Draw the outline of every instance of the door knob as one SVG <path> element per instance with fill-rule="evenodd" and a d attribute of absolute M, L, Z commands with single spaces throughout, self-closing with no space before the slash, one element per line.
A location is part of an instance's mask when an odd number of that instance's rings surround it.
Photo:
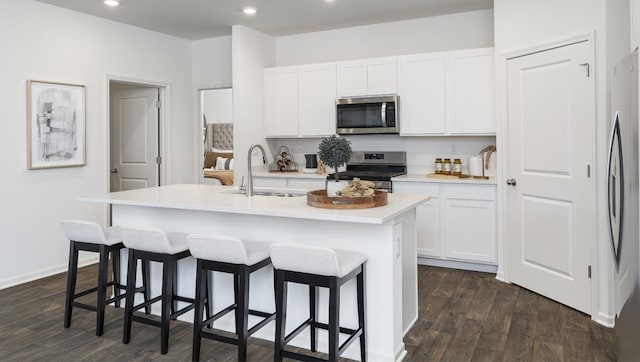
<path fill-rule="evenodd" d="M 111 173 L 116 174 L 118 173 L 118 169 L 117 168 L 113 168 L 111 171 Z"/>
<path fill-rule="evenodd" d="M 511 178 L 506 181 L 507 185 L 514 186 L 516 185 L 516 180 L 513 178 Z"/>

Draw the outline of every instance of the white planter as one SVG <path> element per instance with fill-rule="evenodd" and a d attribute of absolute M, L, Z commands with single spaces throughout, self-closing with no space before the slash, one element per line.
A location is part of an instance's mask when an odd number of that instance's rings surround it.
<path fill-rule="evenodd" d="M 336 196 L 336 192 L 342 189 L 348 185 L 349 181 L 338 181 L 338 182 L 331 180 L 327 180 L 327 184 L 326 188 L 327 192 L 327 196 L 331 197 L 335 197 Z"/>

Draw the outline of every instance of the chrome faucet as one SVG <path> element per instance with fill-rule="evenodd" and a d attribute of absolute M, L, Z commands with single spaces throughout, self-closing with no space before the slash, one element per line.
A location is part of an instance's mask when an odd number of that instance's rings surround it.
<path fill-rule="evenodd" d="M 266 164 L 266 153 L 262 145 L 258 144 L 253 144 L 249 149 L 248 153 L 247 166 L 247 184 L 245 194 L 249 197 L 253 196 L 253 191 L 252 168 L 252 154 L 254 149 L 257 148 L 261 150 L 262 154 L 263 164 Z"/>

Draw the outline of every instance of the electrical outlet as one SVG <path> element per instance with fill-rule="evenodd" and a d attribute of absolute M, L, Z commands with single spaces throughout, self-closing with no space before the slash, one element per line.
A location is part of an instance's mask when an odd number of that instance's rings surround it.
<path fill-rule="evenodd" d="M 455 155 L 456 153 L 456 146 L 453 142 L 451 145 L 450 143 L 450 153 L 451 155 Z"/>

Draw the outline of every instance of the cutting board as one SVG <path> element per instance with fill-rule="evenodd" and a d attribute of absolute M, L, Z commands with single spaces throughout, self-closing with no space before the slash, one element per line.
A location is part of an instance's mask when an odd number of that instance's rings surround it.
<path fill-rule="evenodd" d="M 438 174 L 432 173 L 425 175 L 429 178 L 442 179 L 446 179 L 453 180 L 470 178 L 477 179 L 487 179 L 490 177 L 484 176 L 474 176 L 466 174 L 456 175 L 452 175 Z"/>

